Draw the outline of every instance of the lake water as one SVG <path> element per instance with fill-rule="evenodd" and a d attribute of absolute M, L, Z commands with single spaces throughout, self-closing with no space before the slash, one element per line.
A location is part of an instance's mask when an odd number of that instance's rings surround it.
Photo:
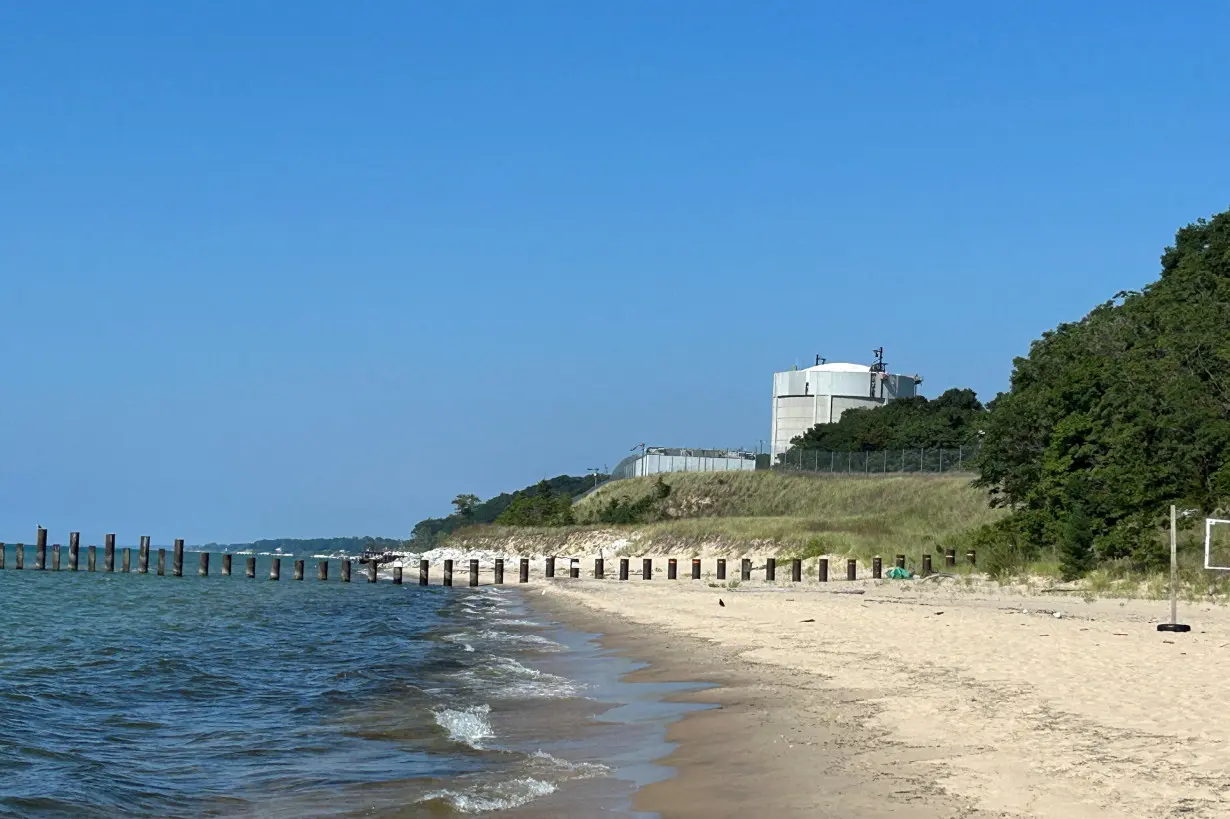
<path fill-rule="evenodd" d="M 566 808 L 570 797 L 608 814 L 631 815 L 629 797 L 637 785 L 667 773 L 648 761 L 667 750 L 661 739 L 665 724 L 685 709 L 660 703 L 664 691 L 618 682 L 631 664 L 605 655 L 590 638 L 531 617 L 515 588 L 425 588 L 359 581 L 342 584 L 334 562 L 329 583 L 316 582 L 311 558 L 306 581 L 291 582 L 289 560 L 283 560 L 281 583 L 267 580 L 271 556 L 260 556 L 256 580 L 244 578 L 242 557 L 236 556 L 233 577 L 196 577 L 196 554 L 185 556 L 185 578 L 135 574 L 119 573 L 103 573 L 100 547 L 97 573 L 87 573 L 85 546 L 78 573 L 67 572 L 67 548 L 59 572 L 34 571 L 34 547 L 26 547 L 24 571 L 14 571 L 15 549 L 9 545 L 0 579 L 0 817 L 416 817 L 509 812 L 524 817 L 553 805 L 554 815 L 591 815 Z"/>

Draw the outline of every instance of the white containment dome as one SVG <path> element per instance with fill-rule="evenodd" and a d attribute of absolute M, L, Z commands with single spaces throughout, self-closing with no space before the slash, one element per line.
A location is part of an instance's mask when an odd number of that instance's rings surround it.
<path fill-rule="evenodd" d="M 791 440 L 803 434 L 817 424 L 836 422 L 847 409 L 880 406 L 891 400 L 915 396 L 922 379 L 915 375 L 902 375 L 883 372 L 872 366 L 852 363 L 822 363 L 811 367 L 774 373 L 771 442 L 771 454 L 775 457 L 789 449 Z"/>

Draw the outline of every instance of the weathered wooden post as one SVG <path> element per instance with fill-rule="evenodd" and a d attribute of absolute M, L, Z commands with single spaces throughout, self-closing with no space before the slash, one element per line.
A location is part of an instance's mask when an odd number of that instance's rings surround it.
<path fill-rule="evenodd" d="M 801 582 L 802 576 L 802 560 L 797 558 L 792 559 L 791 570 L 791 576 L 792 582 Z"/>
<path fill-rule="evenodd" d="M 304 571 L 305 561 L 301 559 L 294 560 L 292 578 L 295 581 L 302 581 L 304 576 Z"/>
<path fill-rule="evenodd" d="M 453 559 L 447 559 L 444 561 L 443 578 L 443 585 L 451 588 L 453 579 Z"/>
<path fill-rule="evenodd" d="M 35 568 L 38 570 L 45 570 L 46 564 L 47 530 L 39 526 L 36 532 L 36 557 Z"/>
<path fill-rule="evenodd" d="M 668 559 L 667 576 L 667 580 L 677 580 L 677 560 L 673 558 Z"/>
<path fill-rule="evenodd" d="M 16 543 L 15 562 L 14 566 L 15 570 L 24 570 L 24 543 Z"/>
<path fill-rule="evenodd" d="M 571 558 L 569 568 L 569 577 L 572 579 L 579 579 L 580 573 L 579 558 Z"/>
<path fill-rule="evenodd" d="M 115 534 L 106 534 L 104 540 L 104 571 L 110 573 L 114 571 L 115 555 Z"/>
<path fill-rule="evenodd" d="M 901 554 L 896 555 L 896 560 L 895 564 L 897 568 L 905 569 L 906 565 L 906 555 Z"/>
<path fill-rule="evenodd" d="M 125 547 L 122 552 L 121 569 L 122 573 L 130 573 L 131 569 L 131 550 L 129 547 Z"/>
<path fill-rule="evenodd" d="M 429 561 L 425 559 L 421 559 L 419 565 L 419 586 L 425 586 L 429 585 Z"/>
<path fill-rule="evenodd" d="M 351 582 L 351 561 L 347 559 L 342 561 L 341 566 L 341 582 L 346 583 Z"/>
<path fill-rule="evenodd" d="M 716 576 L 717 580 L 726 580 L 726 561 L 723 557 L 716 560 Z"/>
<path fill-rule="evenodd" d="M 696 559 L 692 559 L 691 572 L 691 579 L 696 580 L 700 579 L 701 575 L 701 563 L 700 559 Z"/>
<path fill-rule="evenodd" d="M 594 561 L 594 579 L 604 579 L 604 558 L 596 558 Z"/>
<path fill-rule="evenodd" d="M 743 558 L 741 561 L 741 576 L 740 574 L 741 581 L 751 581 L 752 561 L 748 558 Z"/>
<path fill-rule="evenodd" d="M 163 547 L 158 550 L 157 561 L 157 572 L 158 576 L 164 576 L 166 568 L 166 551 Z"/>
<path fill-rule="evenodd" d="M 829 579 L 829 559 L 821 557 L 818 561 L 818 576 L 819 582 L 826 583 Z"/>
<path fill-rule="evenodd" d="M 619 567 L 619 580 L 623 581 L 627 581 L 629 576 L 629 558 L 620 558 Z"/>
<path fill-rule="evenodd" d="M 931 576 L 932 572 L 932 560 L 930 554 L 924 554 L 922 557 L 922 569 L 921 573 L 923 577 Z"/>
<path fill-rule="evenodd" d="M 199 561 L 198 576 L 203 577 L 207 577 L 209 574 L 210 557 L 208 552 L 201 552 L 199 555 Z"/>
<path fill-rule="evenodd" d="M 253 554 L 245 557 L 245 574 L 246 578 L 253 579 L 256 577 L 256 558 Z"/>
<path fill-rule="evenodd" d="M 280 571 L 281 557 L 274 557 L 272 561 L 269 578 L 272 581 L 280 581 Z"/>
<path fill-rule="evenodd" d="M 857 579 L 857 570 L 858 566 L 857 559 L 849 558 L 847 561 L 847 581 L 853 581 Z"/>
<path fill-rule="evenodd" d="M 232 556 L 229 552 L 222 555 L 222 563 L 221 572 L 222 576 L 230 576 L 232 572 Z"/>
<path fill-rule="evenodd" d="M 5 569 L 6 549 L 6 544 L 0 541 L 0 570 Z"/>
<path fill-rule="evenodd" d="M 174 577 L 182 577 L 183 569 L 183 563 L 184 543 L 183 539 L 175 539 L 173 545 L 173 564 L 172 569 Z"/>
<path fill-rule="evenodd" d="M 96 572 L 96 546 L 92 545 L 88 545 L 87 564 L 87 568 L 88 572 Z"/>
<path fill-rule="evenodd" d="M 70 533 L 69 554 L 69 570 L 73 572 L 78 571 L 79 565 L 79 533 Z"/>
<path fill-rule="evenodd" d="M 966 552 L 966 558 L 967 562 L 971 567 L 976 565 L 976 551 L 972 549 Z"/>
<path fill-rule="evenodd" d="M 879 555 L 873 557 L 872 567 L 873 579 L 882 579 L 882 559 Z"/>
<path fill-rule="evenodd" d="M 52 571 L 59 571 L 61 562 L 61 544 L 52 544 L 52 563 L 51 567 Z M 0 569 L 3 569 L 3 558 L 0 556 Z M 0 544 L 0 553 L 3 553 L 3 544 Z"/>
<path fill-rule="evenodd" d="M 378 578 L 377 572 L 378 570 L 378 563 L 373 559 L 367 563 L 367 581 L 370 583 L 376 583 Z"/>
<path fill-rule="evenodd" d="M 317 574 L 318 581 L 327 581 L 328 577 L 328 560 L 322 560 L 318 562 Z"/>
<path fill-rule="evenodd" d="M 775 582 L 776 562 L 776 558 L 767 558 L 766 563 L 766 581 Z"/>
<path fill-rule="evenodd" d="M 653 564 L 652 558 L 643 558 L 643 567 L 642 574 L 643 580 L 652 580 Z"/>
<path fill-rule="evenodd" d="M 549 579 L 553 579 L 555 575 L 555 557 L 551 556 L 546 558 L 545 567 L 545 577 Z"/>
<path fill-rule="evenodd" d="M 495 560 L 495 585 L 500 586 L 504 585 L 504 558 L 498 556 Z"/>
<path fill-rule="evenodd" d="M 947 549 L 945 552 L 945 565 L 948 569 L 956 566 L 956 549 Z"/>
<path fill-rule="evenodd" d="M 392 581 L 394 585 L 403 585 L 403 568 L 399 565 L 393 568 L 393 579 Z"/>
<path fill-rule="evenodd" d="M 150 543 L 150 536 L 141 536 L 140 541 L 138 555 L 138 573 L 143 574 L 148 574 Z"/>
<path fill-rule="evenodd" d="M 530 567 L 528 558 L 520 558 L 519 563 L 519 583 L 527 583 L 529 579 L 529 573 Z"/>
<path fill-rule="evenodd" d="M 476 559 L 469 559 L 469 587 L 477 587 L 479 584 L 479 561 Z"/>

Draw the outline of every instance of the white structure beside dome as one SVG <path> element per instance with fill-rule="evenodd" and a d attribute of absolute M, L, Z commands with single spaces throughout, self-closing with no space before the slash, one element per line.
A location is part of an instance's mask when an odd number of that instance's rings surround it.
<path fill-rule="evenodd" d="M 789 448 L 792 439 L 803 434 L 817 424 L 836 422 L 847 409 L 882 406 L 892 399 L 914 397 L 922 379 L 914 375 L 901 375 L 878 371 L 871 366 L 851 363 L 823 363 L 803 369 L 774 373 L 771 453 L 775 458 Z"/>

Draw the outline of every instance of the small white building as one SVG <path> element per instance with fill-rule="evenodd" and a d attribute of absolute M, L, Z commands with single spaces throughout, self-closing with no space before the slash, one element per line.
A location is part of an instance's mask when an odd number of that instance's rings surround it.
<path fill-rule="evenodd" d="M 920 376 L 891 374 L 866 365 L 847 363 L 821 363 L 811 367 L 774 373 L 771 441 L 771 454 L 775 457 L 789 449 L 792 439 L 805 433 L 817 424 L 836 422 L 847 409 L 882 406 L 892 399 L 914 397 L 922 380 Z"/>
<path fill-rule="evenodd" d="M 642 452 L 623 459 L 612 472 L 612 479 L 617 479 L 675 472 L 711 472 L 754 471 L 756 467 L 756 454 L 737 450 L 690 449 L 682 448 L 648 447 Z"/>

